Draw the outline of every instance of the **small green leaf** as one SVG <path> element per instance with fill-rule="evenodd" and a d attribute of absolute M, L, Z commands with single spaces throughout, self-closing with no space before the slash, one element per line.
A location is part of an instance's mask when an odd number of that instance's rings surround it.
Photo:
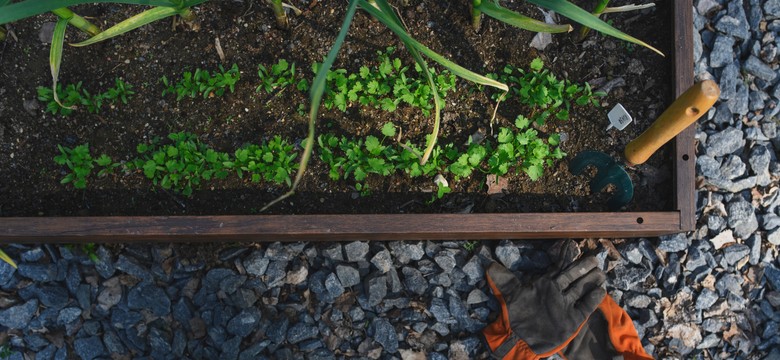
<path fill-rule="evenodd" d="M 538 72 L 539 71 L 543 68 L 544 64 L 544 62 L 539 58 L 535 58 L 530 64 L 530 68 L 533 70 Z"/>
<path fill-rule="evenodd" d="M 391 122 L 386 122 L 383 127 L 381 131 L 384 136 L 389 137 L 395 137 L 396 135 L 396 129 L 395 125 Z"/>

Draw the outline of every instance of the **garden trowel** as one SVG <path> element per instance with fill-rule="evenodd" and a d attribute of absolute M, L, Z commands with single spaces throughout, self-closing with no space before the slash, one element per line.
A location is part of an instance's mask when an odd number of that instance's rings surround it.
<path fill-rule="evenodd" d="M 663 145 L 697 120 L 711 108 L 720 95 L 720 90 L 717 84 L 711 79 L 695 84 L 674 101 L 646 131 L 627 145 L 624 153 L 626 165 L 631 166 L 642 164 Z M 614 192 L 608 203 L 610 210 L 616 210 L 628 203 L 633 198 L 633 184 L 631 178 L 621 165 L 622 161 L 617 161 L 607 154 L 600 151 L 582 151 L 569 162 L 569 169 L 572 174 L 579 175 L 590 165 L 596 167 L 597 173 L 590 182 L 591 192 L 598 192 L 611 183 L 614 187 Z"/>

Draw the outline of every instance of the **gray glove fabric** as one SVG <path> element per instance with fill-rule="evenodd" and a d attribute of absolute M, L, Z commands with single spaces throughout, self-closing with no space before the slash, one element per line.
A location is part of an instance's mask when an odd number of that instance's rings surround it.
<path fill-rule="evenodd" d="M 604 273 L 599 269 L 597 260 L 593 257 L 586 257 L 561 269 L 556 268 L 540 277 L 527 286 L 523 286 L 515 275 L 498 263 L 491 263 L 486 272 L 488 282 L 502 309 L 502 315 L 482 331 L 494 357 L 501 359 L 505 357 L 512 359 L 536 359 L 554 354 L 564 348 L 576 335 L 582 325 L 600 304 L 606 295 L 603 285 L 606 278 Z"/>

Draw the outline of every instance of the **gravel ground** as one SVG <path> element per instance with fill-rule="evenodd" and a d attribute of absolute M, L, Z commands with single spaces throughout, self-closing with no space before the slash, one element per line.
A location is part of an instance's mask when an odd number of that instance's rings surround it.
<path fill-rule="evenodd" d="M 0 262 L 0 358 L 18 359 L 179 358 L 208 359 L 319 359 L 342 358 L 462 359 L 487 357 L 478 335 L 497 308 L 484 280 L 483 263 L 491 258 L 527 275 L 549 266 L 551 241 L 503 241 L 499 242 L 280 243 L 223 248 L 205 260 L 186 245 L 133 246 L 87 249 L 71 247 L 4 245 L 4 250 L 20 262 L 18 270 Z M 608 291 L 632 317 L 648 352 L 659 358 L 780 359 L 780 264 L 776 258 L 780 239 L 780 206 L 777 116 L 780 98 L 776 36 L 780 30 L 780 0 L 695 0 L 696 77 L 719 81 L 723 98 L 700 122 L 698 134 L 698 229 L 694 233 L 629 241 L 579 240 L 581 251 L 594 251 L 608 274 Z"/>

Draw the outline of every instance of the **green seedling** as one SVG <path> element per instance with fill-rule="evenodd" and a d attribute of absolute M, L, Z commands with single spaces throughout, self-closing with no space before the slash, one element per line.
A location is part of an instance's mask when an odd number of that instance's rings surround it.
<path fill-rule="evenodd" d="M 408 66 L 404 66 L 399 58 L 390 58 L 394 51 L 394 47 L 389 47 L 384 51 L 378 51 L 377 65 L 372 67 L 363 65 L 357 73 L 348 73 L 346 69 L 338 69 L 329 71 L 327 75 L 327 86 L 323 104 L 328 109 L 336 108 L 344 112 L 352 103 L 376 108 L 391 112 L 395 111 L 400 104 L 404 103 L 423 110 L 424 115 L 429 116 L 433 106 L 430 101 L 433 97 L 431 86 L 419 76 L 423 72 L 419 65 L 415 63 L 415 69 L 418 76 L 412 77 Z M 441 97 L 445 97 L 447 93 L 455 88 L 456 77 L 446 70 L 437 75 L 432 68 L 430 71 L 433 76 Z M 316 73 L 319 69 L 319 64 L 315 64 L 312 69 Z"/>
<path fill-rule="evenodd" d="M 90 153 L 89 144 L 85 144 L 70 148 L 58 145 L 60 154 L 54 157 L 54 161 L 59 165 L 66 165 L 70 172 L 61 181 L 62 184 L 72 183 L 76 189 L 82 189 L 86 188 L 87 180 L 95 166 L 94 161 Z"/>
<path fill-rule="evenodd" d="M 162 91 L 162 96 L 169 94 L 175 94 L 177 102 L 186 97 L 194 98 L 199 95 L 205 98 L 216 96 L 223 96 L 227 89 L 232 93 L 235 89 L 235 85 L 240 78 L 240 73 L 237 65 L 234 64 L 227 72 L 220 64 L 219 69 L 212 74 L 208 70 L 196 69 L 194 73 L 190 72 L 184 72 L 181 79 L 176 82 L 169 81 L 167 77 L 163 76 L 160 80 L 166 88 Z"/>
<path fill-rule="evenodd" d="M 297 170 L 298 163 L 293 161 L 298 155 L 294 150 L 294 146 L 281 138 L 280 136 L 276 136 L 265 144 L 257 145 L 249 145 L 235 151 L 235 155 L 232 161 L 224 163 L 225 166 L 234 170 L 240 178 L 244 178 L 245 174 L 249 176 L 252 182 L 257 183 L 263 179 L 278 184 L 282 184 L 291 185 L 291 174 Z"/>
<path fill-rule="evenodd" d="M 268 69 L 262 65 L 258 65 L 258 76 L 260 79 L 261 83 L 256 90 L 258 92 L 264 91 L 269 93 L 286 88 L 287 86 L 295 84 L 296 67 L 294 63 L 289 63 L 284 59 L 280 59 L 277 63 L 273 65 Z M 298 90 L 303 91 L 309 90 L 307 80 L 303 79 L 297 83 Z"/>
<path fill-rule="evenodd" d="M 218 152 L 199 141 L 195 135 L 182 132 L 169 134 L 168 138 L 172 143 L 165 145 L 160 145 L 154 142 L 150 145 L 141 144 L 136 148 L 141 157 L 128 163 L 128 170 L 142 170 L 144 175 L 156 185 L 160 186 L 164 189 L 172 189 L 188 197 L 203 181 L 211 180 L 212 178 L 223 179 L 228 176 L 228 168 L 223 164 L 230 162 L 229 154 Z"/>
<path fill-rule="evenodd" d="M 549 69 L 544 68 L 544 64 L 541 59 L 537 58 L 531 62 L 529 70 L 520 69 L 511 65 L 506 65 L 501 74 L 487 74 L 491 77 L 511 85 L 511 90 L 506 96 L 507 100 L 516 99 L 523 105 L 529 108 L 531 120 L 539 125 L 543 125 L 552 117 L 564 121 L 569 119 L 569 113 L 573 104 L 580 106 L 590 105 L 599 106 L 598 97 L 607 96 L 602 92 L 593 92 L 588 83 L 580 85 L 567 80 L 558 79 Z M 497 99 L 504 96 L 504 94 L 492 94 L 493 98 Z"/>
<path fill-rule="evenodd" d="M 64 116 L 70 115 L 72 112 L 80 107 L 85 107 L 91 113 L 99 113 L 104 102 L 114 105 L 119 102 L 127 104 L 129 96 L 136 94 L 132 89 L 132 85 L 126 83 L 120 78 L 116 78 L 114 87 L 107 90 L 106 92 L 92 95 L 82 87 L 82 82 L 75 84 L 70 84 L 63 88 L 61 84 L 57 84 L 57 97 L 50 88 L 42 87 L 37 87 L 38 99 L 46 104 L 46 110 L 54 115 L 60 114 Z"/>

